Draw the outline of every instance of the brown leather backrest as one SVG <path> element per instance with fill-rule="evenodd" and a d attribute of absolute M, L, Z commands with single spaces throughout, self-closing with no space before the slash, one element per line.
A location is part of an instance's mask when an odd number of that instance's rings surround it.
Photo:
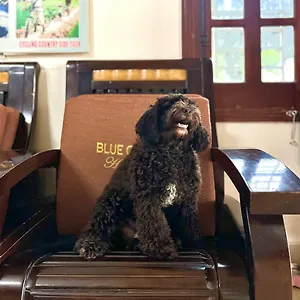
<path fill-rule="evenodd" d="M 147 95 L 143 94 L 135 95 L 115 95 L 104 94 L 100 95 L 83 95 L 69 99 L 66 103 L 61 144 L 61 156 L 58 177 L 57 204 L 57 219 L 58 231 L 62 234 L 77 234 L 85 226 L 99 196 L 120 162 L 129 152 L 136 138 L 135 125 L 137 121 L 150 105 L 154 103 L 159 95 Z M 213 235 L 215 222 L 214 207 L 215 198 L 213 174 L 213 168 L 210 158 L 210 148 L 199 155 L 201 161 L 203 182 L 201 196 L 199 200 L 200 219 L 203 235 Z M 208 100 L 197 95 L 189 95 L 195 99 L 202 113 L 203 123 L 210 135 L 211 131 Z"/>
<path fill-rule="evenodd" d="M 17 110 L 10 107 L 7 107 L 1 104 L 0 105 L 0 150 L 10 150 L 14 143 L 18 127 L 20 114 Z M 3 195 L 0 195 L 0 237 L 1 235 L 7 209 L 9 197 L 10 193 L 9 192 Z M 1 163 L 1 157 L 0 160 Z"/>
<path fill-rule="evenodd" d="M 20 114 L 17 110 L 10 107 L 7 107 L 1 104 L 0 105 L 0 149 L 3 150 L 9 150 L 12 148 L 16 135 L 16 134 L 18 127 Z"/>

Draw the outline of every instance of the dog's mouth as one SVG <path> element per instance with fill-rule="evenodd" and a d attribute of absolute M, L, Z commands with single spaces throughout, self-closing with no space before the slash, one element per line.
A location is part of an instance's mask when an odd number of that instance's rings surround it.
<path fill-rule="evenodd" d="M 183 122 L 178 122 L 176 125 L 176 133 L 177 137 L 183 137 L 187 135 L 188 135 L 188 124 L 187 124 Z"/>

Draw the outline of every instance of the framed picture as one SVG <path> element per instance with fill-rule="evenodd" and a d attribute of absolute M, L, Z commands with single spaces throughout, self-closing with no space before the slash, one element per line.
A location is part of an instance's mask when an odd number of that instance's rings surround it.
<path fill-rule="evenodd" d="M 88 14 L 88 0 L 0 0 L 0 53 L 71 53 L 88 52 L 88 23 L 89 19 Z"/>

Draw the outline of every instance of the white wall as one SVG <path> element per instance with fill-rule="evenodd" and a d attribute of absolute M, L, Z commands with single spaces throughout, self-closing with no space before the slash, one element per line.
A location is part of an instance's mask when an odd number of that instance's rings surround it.
<path fill-rule="evenodd" d="M 60 147 L 60 135 L 64 109 L 65 91 L 65 65 L 67 60 L 74 59 L 98 59 L 107 60 L 144 59 L 162 59 L 167 58 L 172 59 L 181 58 L 181 0 L 90 0 L 90 42 L 91 48 L 89 53 L 77 55 L 32 55 L 9 57 L 5 60 L 37 60 L 41 66 L 41 72 L 38 91 L 39 97 L 36 132 L 35 130 L 33 147 L 36 151 L 52 148 Z M 217 128 L 221 148 L 232 148 L 241 147 L 260 148 L 270 153 L 279 159 L 300 176 L 300 148 L 289 145 L 291 129 L 291 123 L 218 123 Z M 300 243 L 300 235 L 297 224 L 300 218 L 294 217 L 286 218 L 289 238 L 291 245 Z M 231 184 L 227 182 L 227 192 L 232 195 L 236 195 L 235 191 Z M 297 124 L 297 141 L 300 145 L 300 126 Z"/>
<path fill-rule="evenodd" d="M 29 60 L 38 61 L 41 66 L 41 74 L 39 78 L 37 123 L 33 148 L 38 151 L 54 147 L 60 147 L 60 135 L 63 116 L 65 93 L 65 69 L 67 60 L 80 59 L 123 60 L 138 59 L 181 58 L 181 0 L 125 0 L 88 0 L 90 5 L 90 52 L 76 55 L 62 54 L 39 55 L 35 54 L 23 56 L 8 56 L 6 60 L 20 61 Z"/>

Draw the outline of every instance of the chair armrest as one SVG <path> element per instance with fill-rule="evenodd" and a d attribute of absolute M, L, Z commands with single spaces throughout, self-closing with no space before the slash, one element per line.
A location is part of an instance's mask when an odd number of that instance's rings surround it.
<path fill-rule="evenodd" d="M 7 172 L 13 167 L 17 164 L 27 159 L 31 156 L 32 156 L 32 153 L 26 150 L 7 150 L 9 151 L 0 150 L 0 176 Z"/>
<path fill-rule="evenodd" d="M 40 152 L 26 157 L 26 154 L 24 160 L 20 160 L 17 162 L 16 156 L 12 159 L 8 160 L 12 165 L 8 169 L 4 167 L 2 173 L 0 167 L 0 194 L 1 195 L 8 191 L 21 180 L 25 178 L 26 176 L 42 167 L 53 166 L 57 165 L 59 161 L 60 154 L 60 150 L 47 150 L 49 151 Z M 15 160 L 16 164 L 13 164 Z"/>
<path fill-rule="evenodd" d="M 28 248 L 33 243 L 41 237 L 49 237 L 56 233 L 55 211 L 53 205 L 48 205 L 41 209 L 15 229 L 8 236 L 3 239 L 0 239 L 0 265 L 9 257 L 18 252 L 21 252 Z"/>
<path fill-rule="evenodd" d="M 275 158 L 263 151 L 258 149 L 231 149 L 221 150 L 217 148 L 212 148 L 212 160 L 218 164 L 227 174 L 237 189 L 240 194 L 241 205 L 247 207 L 250 214 L 267 215 L 296 214 L 300 214 L 300 178 L 295 175 L 291 170 Z"/>

